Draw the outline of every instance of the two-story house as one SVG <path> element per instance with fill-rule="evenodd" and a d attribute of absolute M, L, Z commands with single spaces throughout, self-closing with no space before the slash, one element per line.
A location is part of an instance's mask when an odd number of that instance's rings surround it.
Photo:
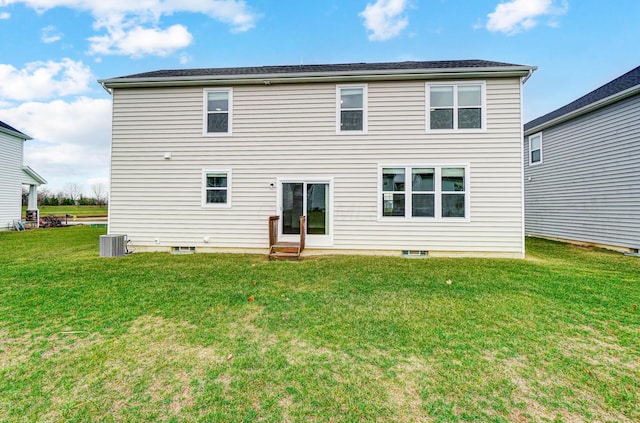
<path fill-rule="evenodd" d="M 33 221 L 33 225 L 37 226 L 39 220 L 37 202 L 37 187 L 47 182 L 31 168 L 23 165 L 24 142 L 32 138 L 27 135 L 0 120 L 0 231 L 24 228 L 21 224 L 22 185 L 29 185 L 28 218 Z"/>
<path fill-rule="evenodd" d="M 269 248 L 268 217 L 277 215 L 279 239 L 297 239 L 300 229 L 300 216 L 306 216 L 306 252 L 444 255 L 524 257 L 524 232 L 521 97 L 523 84 L 535 67 L 478 60 L 345 64 L 166 70 L 113 78 L 99 81 L 113 95 L 113 116 L 109 234 L 126 234 L 136 251 L 168 250 L 267 252 Z"/>
<path fill-rule="evenodd" d="M 531 235 L 604 247 L 638 255 L 640 247 L 640 66 L 630 71 L 568 104 L 535 119 L 525 125 L 524 149 L 526 216 L 526 232 Z"/>

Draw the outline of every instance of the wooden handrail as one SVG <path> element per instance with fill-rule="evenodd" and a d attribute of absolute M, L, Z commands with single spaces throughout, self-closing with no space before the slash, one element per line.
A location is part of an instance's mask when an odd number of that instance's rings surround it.
<path fill-rule="evenodd" d="M 279 216 L 269 216 L 269 245 L 270 247 L 276 244 L 277 244 L 278 238 L 278 224 Z"/>
<path fill-rule="evenodd" d="M 306 232 L 306 217 L 304 216 L 300 216 L 300 252 L 305 248 Z"/>

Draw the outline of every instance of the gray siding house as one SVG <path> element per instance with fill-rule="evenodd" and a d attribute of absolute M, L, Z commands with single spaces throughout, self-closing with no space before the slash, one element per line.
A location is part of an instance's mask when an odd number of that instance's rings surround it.
<path fill-rule="evenodd" d="M 601 246 L 636 253 L 640 247 L 640 66 L 576 100 L 526 124 L 524 143 L 526 233 L 532 235 Z"/>
<path fill-rule="evenodd" d="M 29 167 L 23 165 L 24 142 L 32 138 L 0 120 L 0 231 L 8 230 L 17 228 L 17 222 L 21 220 L 22 185 L 29 185 L 29 216 L 34 220 L 34 225 L 38 226 L 37 185 L 46 184 L 45 180 Z"/>
<path fill-rule="evenodd" d="M 270 248 L 270 223 L 276 217 L 278 240 L 296 240 L 300 235 L 300 216 L 306 217 L 306 253 L 419 254 L 426 255 L 524 257 L 524 227 L 522 161 L 521 87 L 535 67 L 477 60 L 453 61 L 250 67 L 156 71 L 98 81 L 113 95 L 109 234 L 125 234 L 136 251 L 190 251 L 267 252 Z"/>

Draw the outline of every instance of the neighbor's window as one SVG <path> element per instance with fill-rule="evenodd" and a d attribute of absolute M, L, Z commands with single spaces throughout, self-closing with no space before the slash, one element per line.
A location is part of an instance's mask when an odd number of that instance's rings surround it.
<path fill-rule="evenodd" d="M 230 206 L 231 202 L 230 188 L 231 186 L 231 171 L 203 171 L 203 206 Z"/>
<path fill-rule="evenodd" d="M 427 84 L 427 130 L 474 130 L 483 129 L 484 112 L 483 108 L 484 84 Z"/>
<path fill-rule="evenodd" d="M 468 218 L 467 166 L 461 166 L 423 166 L 401 167 L 381 167 L 381 217 L 426 218 L 446 219 L 451 218 Z"/>
<path fill-rule="evenodd" d="M 337 121 L 338 132 L 366 132 L 366 113 L 367 93 L 366 86 L 338 86 L 337 89 L 338 100 Z"/>
<path fill-rule="evenodd" d="M 204 93 L 205 101 L 205 110 L 204 133 L 213 135 L 217 134 L 222 135 L 231 134 L 232 89 L 205 89 Z"/>
<path fill-rule="evenodd" d="M 537 164 L 542 162 L 542 134 L 538 133 L 529 137 L 529 165 Z"/>

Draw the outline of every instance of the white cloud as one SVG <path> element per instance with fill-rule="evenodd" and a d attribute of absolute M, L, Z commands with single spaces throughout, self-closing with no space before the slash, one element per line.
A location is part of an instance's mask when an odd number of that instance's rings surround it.
<path fill-rule="evenodd" d="M 41 38 L 43 42 L 47 43 L 51 43 L 59 41 L 62 37 L 62 33 L 58 32 L 54 25 L 50 25 L 42 29 L 42 36 Z"/>
<path fill-rule="evenodd" d="M 54 191 L 61 189 L 67 183 L 78 183 L 86 187 L 86 181 L 92 178 L 108 178 L 111 125 L 111 100 L 80 97 L 72 101 L 57 100 L 50 102 L 28 102 L 12 108 L 0 109 L 0 115 L 8 122 L 34 138 L 25 144 L 25 164 L 29 165 L 48 181 L 47 188 Z"/>
<path fill-rule="evenodd" d="M 408 24 L 408 18 L 403 14 L 407 6 L 407 0 L 377 0 L 376 2 L 367 4 L 366 9 L 359 14 L 365 20 L 364 24 L 369 33 L 368 38 L 372 41 L 384 41 L 398 36 L 401 32 Z"/>
<path fill-rule="evenodd" d="M 5 20 L 10 19 L 11 16 L 10 13 L 6 12 L 1 12 L 0 15 L 0 20 Z"/>
<path fill-rule="evenodd" d="M 110 54 L 125 55 L 137 58 L 147 55 L 166 56 L 174 52 L 191 44 L 193 37 L 183 25 L 174 25 L 164 30 L 153 28 L 143 28 L 138 26 L 126 31 L 121 28 L 113 28 L 109 29 L 109 35 L 103 36 L 99 36 L 88 38 L 91 44 L 90 51 L 93 54 Z"/>
<path fill-rule="evenodd" d="M 161 18 L 178 13 L 194 13 L 203 14 L 230 26 L 233 32 L 244 32 L 254 27 L 259 15 L 251 11 L 244 0 L 0 0 L 0 7 L 14 4 L 21 3 L 41 13 L 57 7 L 64 7 L 89 12 L 95 18 L 94 27 L 97 31 L 105 30 L 106 34 L 90 37 L 90 52 L 96 54 L 118 54 L 135 56 L 148 55 L 156 55 L 163 56 L 191 44 L 193 38 L 184 25 L 175 25 L 165 28 L 160 27 Z M 171 45 L 163 49 L 162 42 L 167 42 Z M 137 36 L 143 36 L 143 41 L 137 40 Z"/>
<path fill-rule="evenodd" d="M 11 65 L 5 64 L 0 64 L 0 99 L 24 101 L 49 99 L 55 97 L 80 94 L 89 91 L 89 84 L 93 82 L 94 78 L 90 69 L 82 63 L 66 58 L 58 62 L 51 61 L 45 62 L 34 62 L 26 64 L 24 69 L 18 69 Z"/>
<path fill-rule="evenodd" d="M 488 14 L 488 20 L 486 26 L 487 30 L 494 32 L 501 32 L 510 35 L 529 30 L 538 25 L 540 18 L 545 17 L 551 18 L 548 25 L 557 26 L 557 22 L 553 19 L 568 12 L 568 2 L 565 0 L 559 2 L 552 0 L 513 0 L 498 4 L 494 12 Z"/>

